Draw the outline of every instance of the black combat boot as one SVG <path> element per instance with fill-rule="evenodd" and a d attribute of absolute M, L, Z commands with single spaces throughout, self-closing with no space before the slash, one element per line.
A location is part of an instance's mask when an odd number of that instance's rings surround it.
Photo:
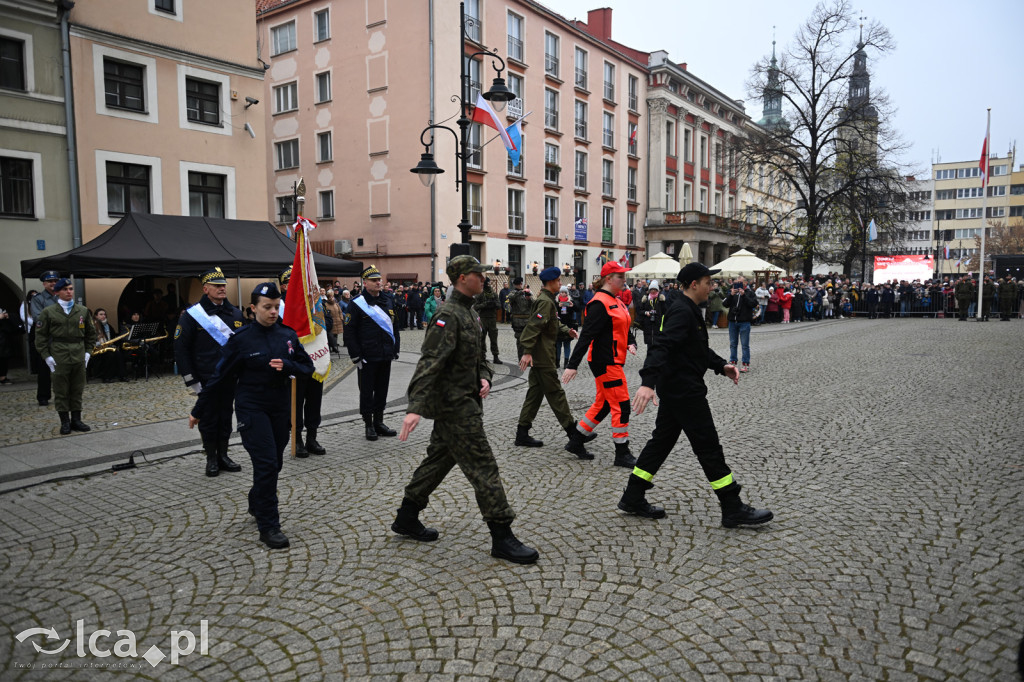
<path fill-rule="evenodd" d="M 205 474 L 209 477 L 215 477 L 219 475 L 219 459 L 217 449 L 217 442 L 212 438 L 202 434 L 202 441 L 204 450 L 206 454 L 206 465 Z"/>
<path fill-rule="evenodd" d="M 218 469 L 229 472 L 240 472 L 242 468 L 239 464 L 235 463 L 227 454 L 229 446 L 229 438 L 218 438 L 217 444 L 218 462 Z"/>
<path fill-rule="evenodd" d="M 316 437 L 317 429 L 307 428 L 307 433 L 305 443 L 305 448 L 310 454 L 317 455 L 326 455 L 326 449 L 321 446 L 317 441 Z"/>
<path fill-rule="evenodd" d="M 397 436 L 397 432 L 383 423 L 383 412 L 378 412 L 373 415 L 373 426 L 378 436 L 385 437 L 392 437 Z"/>
<path fill-rule="evenodd" d="M 664 518 L 666 514 L 664 508 L 650 504 L 645 498 L 645 491 L 653 487 L 652 483 L 632 473 L 623 494 L 618 504 L 620 510 L 645 518 L 654 519 Z"/>
<path fill-rule="evenodd" d="M 71 433 L 71 425 L 70 421 L 69 412 L 65 411 L 58 412 L 61 423 L 60 432 L 61 435 L 67 435 Z"/>
<path fill-rule="evenodd" d="M 760 510 L 743 503 L 740 497 L 741 486 L 735 482 L 727 486 L 715 491 L 719 499 L 722 510 L 722 525 L 727 528 L 733 528 L 743 525 L 758 525 L 773 520 L 773 513 L 769 510 Z"/>
<path fill-rule="evenodd" d="M 498 365 L 504 364 L 503 363 L 496 354 L 495 356 L 494 354 L 493 360 L 493 364 Z"/>
<path fill-rule="evenodd" d="M 365 436 L 368 441 L 376 441 L 378 438 L 378 434 L 374 426 L 373 419 L 371 415 L 364 415 L 363 418 L 365 426 Z"/>
<path fill-rule="evenodd" d="M 565 426 L 565 432 L 570 439 L 574 438 L 574 433 L 579 433 L 582 438 L 583 443 L 587 443 L 591 442 L 597 438 L 597 434 L 596 431 L 586 434 L 579 430 L 575 422 L 566 428 Z"/>
<path fill-rule="evenodd" d="M 584 434 L 574 427 L 571 427 L 566 429 L 570 441 L 565 445 L 565 450 L 576 455 L 578 459 L 585 460 L 593 460 L 595 456 L 586 450 Z"/>
<path fill-rule="evenodd" d="M 92 429 L 81 421 L 81 411 L 71 411 L 70 424 L 72 430 L 80 432 L 88 432 Z"/>
<path fill-rule="evenodd" d="M 541 440 L 534 438 L 529 435 L 529 428 L 518 424 L 514 444 L 518 446 L 533 447 L 542 447 L 543 443 Z"/>
<path fill-rule="evenodd" d="M 510 523 L 487 522 L 492 538 L 492 546 L 491 555 L 496 558 L 504 559 L 519 564 L 534 564 L 539 557 L 538 551 L 521 543 L 512 532 Z"/>
<path fill-rule="evenodd" d="M 309 458 L 309 453 L 304 444 L 301 429 L 298 429 L 295 438 L 295 457 L 300 458 Z"/>
<path fill-rule="evenodd" d="M 628 443 L 615 443 L 615 455 L 614 466 L 629 468 L 633 468 L 635 465 L 637 460 L 631 453 Z"/>
<path fill-rule="evenodd" d="M 415 540 L 423 542 L 431 542 L 438 539 L 439 535 L 437 529 L 425 527 L 418 518 L 418 514 L 424 508 L 404 497 L 402 504 L 398 510 L 396 518 L 391 527 L 392 531 L 400 535 L 408 536 Z"/>
<path fill-rule="evenodd" d="M 280 549 L 289 547 L 290 543 L 286 535 L 278 528 L 260 532 L 260 540 L 271 549 Z"/>

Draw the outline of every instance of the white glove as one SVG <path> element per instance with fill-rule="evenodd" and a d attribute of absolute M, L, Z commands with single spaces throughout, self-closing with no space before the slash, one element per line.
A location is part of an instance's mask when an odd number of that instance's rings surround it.
<path fill-rule="evenodd" d="M 52 356 L 46 357 L 45 363 L 50 369 L 51 373 L 55 372 L 56 366 L 56 362 Z"/>
<path fill-rule="evenodd" d="M 85 366 L 87 367 L 90 359 L 91 358 L 91 354 L 87 352 L 84 357 L 85 362 Z"/>

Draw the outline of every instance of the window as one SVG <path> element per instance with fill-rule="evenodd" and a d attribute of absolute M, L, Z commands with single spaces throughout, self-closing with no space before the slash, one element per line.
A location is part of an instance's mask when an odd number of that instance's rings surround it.
<path fill-rule="evenodd" d="M 665 124 L 665 150 L 666 156 L 672 157 L 676 157 L 675 128 L 675 122 L 668 120 Z"/>
<path fill-rule="evenodd" d="M 319 42 L 324 41 L 330 38 L 330 28 L 329 9 L 325 9 L 314 14 L 315 36 L 315 42 Z"/>
<path fill-rule="evenodd" d="M 467 150 L 467 166 L 475 168 L 482 168 L 482 147 L 481 142 L 482 128 L 480 123 L 471 123 L 468 129 Z"/>
<path fill-rule="evenodd" d="M 317 134 L 317 161 L 322 162 L 333 161 L 332 131 L 326 131 Z"/>
<path fill-rule="evenodd" d="M 275 99 L 275 113 L 281 113 L 298 109 L 297 98 L 297 81 L 273 88 Z"/>
<path fill-rule="evenodd" d="M 557 130 L 559 114 L 558 107 L 558 95 L 557 91 L 545 88 L 545 129 Z"/>
<path fill-rule="evenodd" d="M 293 207 L 293 202 L 291 196 L 276 197 L 278 222 L 282 223 L 294 221 L 294 217 L 292 213 Z"/>
<path fill-rule="evenodd" d="M 724 170 L 723 163 L 723 158 L 722 154 L 721 145 L 719 142 L 715 142 L 714 147 L 715 169 L 717 174 L 722 175 Z"/>
<path fill-rule="evenodd" d="M 478 183 L 467 183 L 468 192 L 467 194 L 468 214 L 471 226 L 477 229 L 482 229 L 482 185 Z"/>
<path fill-rule="evenodd" d="M 295 21 L 289 21 L 288 23 L 270 29 L 270 39 L 272 52 L 271 56 L 278 55 L 284 52 L 290 52 L 299 46 L 295 39 Z"/>
<path fill-rule="evenodd" d="M 298 139 L 295 139 L 286 141 L 275 143 L 277 165 L 276 170 L 295 168 L 299 166 L 299 143 Z"/>
<path fill-rule="evenodd" d="M 129 212 L 149 213 L 150 209 L 150 167 L 136 164 L 106 161 L 107 185 L 107 212 L 109 216 L 122 216 Z"/>
<path fill-rule="evenodd" d="M 992 197 L 997 197 L 1006 196 L 1007 192 L 1007 185 L 1002 185 L 1000 186 L 989 186 L 988 191 L 989 189 L 988 195 Z"/>
<path fill-rule="evenodd" d="M 627 81 L 628 85 L 627 89 L 628 95 L 628 108 L 634 111 L 638 111 L 638 77 L 629 74 Z"/>
<path fill-rule="evenodd" d="M 692 185 L 684 182 L 683 189 L 683 205 L 682 210 L 686 211 L 691 210 L 691 205 Z"/>
<path fill-rule="evenodd" d="M 631 122 L 627 124 L 628 142 L 627 151 L 629 155 L 637 156 L 637 141 L 638 127 L 636 123 Z"/>
<path fill-rule="evenodd" d="M 955 179 L 956 175 L 956 169 L 945 169 L 936 171 L 936 180 L 940 180 Z"/>
<path fill-rule="evenodd" d="M 186 78 L 186 102 L 187 120 L 212 125 L 220 125 L 220 84 L 192 78 Z"/>
<path fill-rule="evenodd" d="M 911 221 L 919 222 L 924 221 L 931 221 L 931 211 L 913 211 L 909 213 L 909 217 Z"/>
<path fill-rule="evenodd" d="M 482 27 L 480 17 L 480 0 L 465 0 L 466 29 L 466 33 L 469 38 L 477 43 L 481 43 L 481 31 Z"/>
<path fill-rule="evenodd" d="M 549 247 L 544 247 L 543 252 L 543 267 L 545 268 L 557 266 L 557 248 Z"/>
<path fill-rule="evenodd" d="M 524 81 L 522 76 L 514 73 L 508 72 L 508 89 L 515 95 L 515 99 L 507 103 L 506 114 L 509 118 L 518 119 L 523 115 L 523 87 Z"/>
<path fill-rule="evenodd" d="M 175 4 L 174 0 L 154 0 L 154 8 L 159 11 L 165 12 L 171 14 L 175 14 Z"/>
<path fill-rule="evenodd" d="M 977 228 L 970 229 L 956 229 L 954 238 L 958 240 L 963 239 L 972 239 L 976 237 L 980 236 L 980 230 Z"/>
<path fill-rule="evenodd" d="M 518 164 L 513 165 L 511 157 L 506 154 L 506 171 L 508 175 L 516 177 L 523 177 L 523 156 L 521 153 L 520 155 Z"/>
<path fill-rule="evenodd" d="M 615 100 L 615 67 L 612 63 L 604 62 L 604 99 L 614 102 Z"/>
<path fill-rule="evenodd" d="M 602 143 L 604 147 L 613 148 L 614 146 L 614 115 L 608 112 L 603 112 L 603 130 Z"/>
<path fill-rule="evenodd" d="M 551 33 L 545 32 L 545 73 L 556 78 L 559 76 L 559 37 Z"/>
<path fill-rule="evenodd" d="M 708 141 L 706 137 L 702 135 L 700 138 L 700 162 L 701 168 L 708 168 Z"/>
<path fill-rule="evenodd" d="M 734 197 L 730 196 L 729 195 L 727 205 L 727 214 L 726 212 L 727 217 L 732 218 L 734 214 L 735 208 L 735 201 Z"/>
<path fill-rule="evenodd" d="M 980 166 L 973 166 L 968 168 L 962 168 L 956 169 L 958 179 L 971 178 L 976 178 L 980 177 Z"/>
<path fill-rule="evenodd" d="M 605 206 L 602 209 L 602 243 L 609 243 L 613 242 L 613 221 L 614 211 L 613 207 Z"/>
<path fill-rule="evenodd" d="M 715 191 L 713 199 L 713 211 L 715 215 L 721 215 L 721 193 Z"/>
<path fill-rule="evenodd" d="M 575 104 L 575 137 L 580 139 L 587 140 L 587 103 L 576 99 Z"/>
<path fill-rule="evenodd" d="M 587 183 L 587 155 L 585 152 L 575 151 L 575 164 L 574 189 L 581 191 L 586 191 Z"/>
<path fill-rule="evenodd" d="M 559 181 L 560 172 L 559 159 L 559 146 L 545 143 L 545 173 L 544 178 L 546 183 L 557 185 Z"/>
<path fill-rule="evenodd" d="M 575 76 L 575 87 L 585 90 L 587 89 L 587 52 L 577 47 L 574 54 Z"/>
<path fill-rule="evenodd" d="M 510 233 L 523 234 L 524 230 L 524 191 L 520 189 L 514 189 L 510 188 L 508 191 L 508 230 Z"/>
<path fill-rule="evenodd" d="M 708 195 L 707 189 L 701 188 L 699 192 L 699 205 L 698 209 L 701 213 L 705 213 L 707 208 L 707 203 Z"/>
<path fill-rule="evenodd" d="M 629 211 L 627 214 L 626 239 L 627 245 L 632 246 L 636 245 L 636 217 L 637 215 L 635 211 Z"/>
<path fill-rule="evenodd" d="M 684 161 L 687 162 L 692 163 L 692 134 L 689 128 L 684 126 Z"/>
<path fill-rule="evenodd" d="M 1009 217 L 1024 217 L 1024 206 L 1011 206 L 1010 208 Z"/>
<path fill-rule="evenodd" d="M 602 195 L 608 197 L 613 196 L 614 181 L 613 183 L 614 169 L 613 162 L 608 159 L 602 159 Z"/>
<path fill-rule="evenodd" d="M 507 51 L 507 56 L 512 59 L 522 62 L 524 60 L 523 53 L 523 27 L 524 21 L 523 17 L 510 12 L 507 19 L 508 30 Z"/>
<path fill-rule="evenodd" d="M 324 72 L 315 75 L 316 94 L 316 103 L 321 103 L 331 101 L 331 72 Z"/>
<path fill-rule="evenodd" d="M 0 36 L 0 88 L 4 88 L 22 91 L 26 90 L 25 55 L 25 42 L 4 36 Z"/>
<path fill-rule="evenodd" d="M 334 189 L 324 189 L 320 194 L 320 218 L 334 218 Z"/>
<path fill-rule="evenodd" d="M 106 106 L 144 112 L 145 102 L 143 82 L 144 76 L 144 66 L 122 62 L 104 58 L 104 81 Z"/>
<path fill-rule="evenodd" d="M 189 206 L 189 216 L 204 217 L 225 218 L 225 175 L 188 171 Z"/>
<path fill-rule="evenodd" d="M 936 190 L 935 195 L 935 201 L 947 200 L 951 200 L 955 198 L 956 194 L 956 190 L 950 189 L 946 190 Z"/>
<path fill-rule="evenodd" d="M 982 217 L 982 211 L 980 207 L 976 208 L 956 209 L 956 219 L 965 219 L 978 218 Z"/>
<path fill-rule="evenodd" d="M 637 169 L 630 166 L 627 170 L 627 200 L 632 201 L 637 201 Z"/>
<path fill-rule="evenodd" d="M 544 200 L 545 212 L 545 216 L 544 220 L 545 230 L 544 237 L 557 238 L 559 233 L 558 230 L 558 196 L 545 196 Z"/>
<path fill-rule="evenodd" d="M 29 159 L 5 157 L 0 157 L 0 216 L 35 217 L 33 174 L 33 162 Z"/>
<path fill-rule="evenodd" d="M 676 199 L 675 178 L 666 178 L 665 191 L 665 203 L 666 211 L 672 212 L 676 210 Z"/>
<path fill-rule="evenodd" d="M 467 72 L 470 82 L 470 103 L 475 103 L 482 90 L 481 81 L 481 62 L 478 60 L 467 58 Z"/>
<path fill-rule="evenodd" d="M 951 220 L 955 219 L 955 210 L 951 209 L 946 210 L 937 210 L 935 213 L 935 218 L 937 221 L 946 220 Z"/>
<path fill-rule="evenodd" d="M 983 196 L 983 189 L 980 187 L 975 187 L 971 188 L 961 188 L 956 190 L 957 194 L 956 195 L 957 199 L 980 198 Z"/>
<path fill-rule="evenodd" d="M 1007 174 L 1007 165 L 1000 165 L 998 166 L 990 166 L 990 174 L 993 176 L 1001 176 Z"/>
<path fill-rule="evenodd" d="M 584 201 L 576 201 L 574 204 L 574 218 L 575 222 L 583 221 L 587 221 L 587 203 Z"/>
<path fill-rule="evenodd" d="M 1005 217 L 1006 213 L 1006 207 L 987 207 L 987 218 L 998 218 Z"/>

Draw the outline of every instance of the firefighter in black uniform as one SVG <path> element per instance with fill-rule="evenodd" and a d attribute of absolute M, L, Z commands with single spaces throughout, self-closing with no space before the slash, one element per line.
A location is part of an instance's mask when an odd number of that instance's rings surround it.
<path fill-rule="evenodd" d="M 219 403 L 234 394 L 239 433 L 253 465 L 253 485 L 248 494 L 248 511 L 257 521 L 261 541 L 274 550 L 289 546 L 289 539 L 281 532 L 277 492 L 278 476 L 283 464 L 283 452 L 290 439 L 290 375 L 309 377 L 315 368 L 294 331 L 278 322 L 279 291 L 274 281 L 258 285 L 250 297 L 257 323 L 247 325 L 229 339 L 215 373 L 201 393 L 189 419 L 190 428 L 216 414 Z"/>
<path fill-rule="evenodd" d="M 198 303 L 186 309 L 180 316 L 174 335 L 174 354 L 178 370 L 190 392 L 200 395 L 212 377 L 223 348 L 229 338 L 244 325 L 243 313 L 227 300 L 225 276 L 219 267 L 203 273 L 200 277 L 203 288 L 203 295 Z M 232 425 L 232 394 L 226 394 L 223 400 L 209 406 L 206 418 L 199 429 L 206 456 L 206 476 L 217 476 L 220 471 L 239 472 L 242 468 L 227 456 Z"/>
<path fill-rule="evenodd" d="M 382 293 L 382 275 L 375 266 L 371 265 L 362 272 L 363 292 L 349 303 L 344 326 L 344 340 L 351 359 L 357 368 L 360 397 L 359 409 L 365 424 L 365 438 L 375 442 L 379 436 L 396 436 L 397 432 L 385 425 L 383 421 L 383 414 L 387 401 L 392 361 L 398 359 L 400 344 L 399 332 L 394 322 L 394 311 L 390 298 Z"/>

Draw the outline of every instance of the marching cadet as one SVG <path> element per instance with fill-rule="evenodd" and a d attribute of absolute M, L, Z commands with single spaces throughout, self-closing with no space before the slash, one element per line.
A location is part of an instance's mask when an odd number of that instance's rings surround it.
<path fill-rule="evenodd" d="M 490 279 L 486 277 L 483 291 L 476 299 L 474 308 L 478 313 L 484 332 L 489 337 L 492 356 L 494 364 L 501 364 L 498 348 L 497 310 L 499 305 L 497 294 L 490 288 Z"/>
<path fill-rule="evenodd" d="M 35 366 L 37 375 L 37 401 L 39 406 L 48 406 L 51 395 L 51 372 L 48 368 L 44 369 L 43 359 L 36 350 L 35 337 L 35 325 L 31 323 L 29 337 L 30 358 Z M 40 280 L 43 284 L 43 290 L 34 296 L 29 305 L 29 318 L 34 321 L 38 319 L 44 308 L 57 304 L 58 298 L 55 293 L 54 286 L 61 277 L 57 271 L 46 271 L 40 276 Z"/>
<path fill-rule="evenodd" d="M 35 347 L 51 373 L 55 406 L 61 422 L 60 434 L 67 435 L 73 430 L 83 432 L 91 431 L 90 427 L 81 421 L 82 400 L 86 379 L 86 369 L 97 337 L 93 319 L 86 307 L 74 301 L 74 287 L 71 279 L 63 278 L 55 282 L 54 289 L 57 294 L 57 304 L 44 307 L 35 319 Z M 47 371 L 40 367 L 40 372 Z"/>
<path fill-rule="evenodd" d="M 661 399 L 653 434 L 641 452 L 618 505 L 619 509 L 646 518 L 656 519 L 665 517 L 665 509 L 650 504 L 645 498 L 646 491 L 653 487 L 652 480 L 674 447 L 681 433 L 685 433 L 712 488 L 718 497 L 722 511 L 722 525 L 728 528 L 765 523 L 773 519 L 772 511 L 756 509 L 742 502 L 739 486 L 726 462 L 707 399 L 707 389 L 703 377 L 709 368 L 739 384 L 739 369 L 711 351 L 703 314 L 698 306 L 706 301 L 712 288 L 711 275 L 718 273 L 695 261 L 685 266 L 677 276 L 684 290 L 670 302 L 641 371 L 642 386 L 634 398 L 632 406 L 637 415 L 642 414 L 656 394 Z"/>
<path fill-rule="evenodd" d="M 257 321 L 243 327 L 228 339 L 215 372 L 203 389 L 189 417 L 189 429 L 209 418 L 216 420 L 220 405 L 234 395 L 238 429 L 253 466 L 253 485 L 248 494 L 248 511 L 257 521 L 261 542 L 273 549 L 289 547 L 289 538 L 281 531 L 277 489 L 278 477 L 283 464 L 283 452 L 290 439 L 290 376 L 310 376 L 314 370 L 314 365 L 292 329 L 277 323 L 280 293 L 275 282 L 265 282 L 254 288 L 250 300 Z"/>
<path fill-rule="evenodd" d="M 352 362 L 356 365 L 360 395 L 359 409 L 365 424 L 365 438 L 375 442 L 379 436 L 390 437 L 398 434 L 383 423 L 383 414 L 387 401 L 392 361 L 398 359 L 400 348 L 400 336 L 394 322 L 394 311 L 389 297 L 382 294 L 382 275 L 373 264 L 362 272 L 362 293 L 350 302 L 344 326 L 344 340 Z"/>
<path fill-rule="evenodd" d="M 593 455 L 586 451 L 584 443 L 596 438 L 596 433 L 583 438 L 576 428 L 576 421 L 572 416 L 564 390 L 557 373 L 556 342 L 560 340 L 577 339 L 578 333 L 559 321 L 558 305 L 555 297 L 561 286 L 561 270 L 556 267 L 549 267 L 539 273 L 543 286 L 531 310 L 529 321 L 520 336 L 523 352 L 519 365 L 522 371 L 532 366 L 528 381 L 528 391 L 521 410 L 515 440 L 516 445 L 531 447 L 541 447 L 543 442 L 530 436 L 529 431 L 538 412 L 542 400 L 546 398 L 559 423 L 570 439 L 565 449 L 581 459 L 593 459 Z"/>
<path fill-rule="evenodd" d="M 180 316 L 174 335 L 174 348 L 175 362 L 188 390 L 199 397 L 212 378 L 223 349 L 230 337 L 244 325 L 243 313 L 227 300 L 225 275 L 218 266 L 200 275 L 203 293 L 199 302 L 186 309 Z M 240 472 L 242 467 L 227 456 L 232 428 L 232 394 L 225 393 L 222 401 L 207 406 L 207 414 L 199 429 L 206 457 L 206 476 L 215 477 L 222 470 L 229 472 Z"/>
<path fill-rule="evenodd" d="M 514 277 L 513 282 L 513 289 L 506 302 L 506 311 L 510 314 L 511 325 L 516 340 L 518 360 L 522 358 L 523 350 L 520 340 L 520 336 L 530 317 L 530 312 L 533 302 L 532 294 L 529 289 L 524 289 L 522 277 Z"/>
<path fill-rule="evenodd" d="M 405 441 L 423 417 L 435 419 L 426 455 L 406 487 L 403 502 L 391 527 L 394 532 L 424 542 L 435 541 L 439 535 L 436 529 L 424 527 L 417 516 L 428 504 L 430 494 L 438 487 L 456 463 L 473 486 L 478 504 L 492 536 L 492 556 L 523 565 L 537 562 L 540 553 L 517 540 L 510 527 L 515 515 L 507 500 L 496 462 L 484 430 L 482 415 L 482 399 L 487 397 L 491 388 L 492 370 L 486 361 L 485 345 L 479 320 L 472 308 L 473 298 L 483 290 L 485 266 L 472 256 L 462 254 L 449 261 L 446 271 L 454 286 L 453 293 L 429 323 L 422 346 L 422 352 L 408 390 L 409 402 L 398 440 Z"/>
<path fill-rule="evenodd" d="M 296 376 L 296 397 L 295 416 L 296 441 L 295 457 L 306 458 L 310 455 L 326 455 L 326 449 L 317 442 L 317 432 L 322 420 L 323 383 L 311 377 Z M 292 265 L 279 275 L 281 300 L 278 307 L 279 320 L 283 323 L 286 295 L 292 272 Z M 303 440 L 303 429 L 306 429 L 306 436 Z"/>

